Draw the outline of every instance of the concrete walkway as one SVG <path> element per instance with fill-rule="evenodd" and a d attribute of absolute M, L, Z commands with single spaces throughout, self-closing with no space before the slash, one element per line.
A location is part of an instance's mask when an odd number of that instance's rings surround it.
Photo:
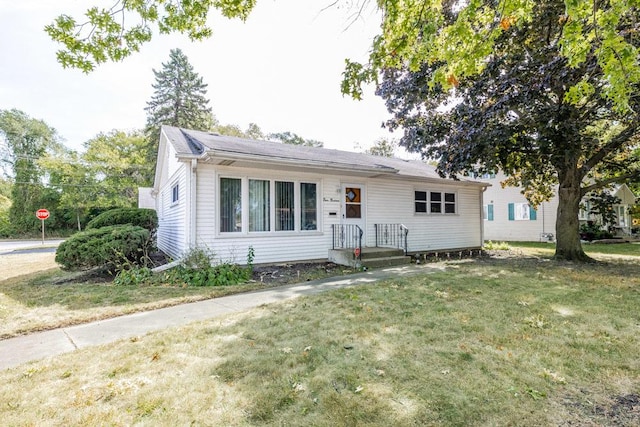
<path fill-rule="evenodd" d="M 293 285 L 228 296 L 118 317 L 90 323 L 26 335 L 0 341 L 0 369 L 7 369 L 29 362 L 77 350 L 82 348 L 104 344 L 142 335 L 151 332 L 171 327 L 180 326 L 192 322 L 244 311 L 266 304 L 283 301 L 301 296 L 312 295 L 330 290 L 359 285 L 370 284 L 383 279 L 427 273 L 443 267 L 435 264 L 412 265 L 375 270 L 351 275 L 330 278 Z"/>

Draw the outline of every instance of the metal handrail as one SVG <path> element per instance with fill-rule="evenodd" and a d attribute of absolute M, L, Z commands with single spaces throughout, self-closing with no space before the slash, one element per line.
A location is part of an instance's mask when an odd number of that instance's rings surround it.
<path fill-rule="evenodd" d="M 357 224 L 332 224 L 332 231 L 333 237 L 332 241 L 333 249 L 354 249 L 356 258 L 360 261 L 362 252 L 362 241 L 363 231 Z"/>
<path fill-rule="evenodd" d="M 409 230 L 404 224 L 374 224 L 376 237 L 375 242 L 376 247 L 390 247 L 402 249 L 406 255 L 408 251 L 408 234 Z"/>

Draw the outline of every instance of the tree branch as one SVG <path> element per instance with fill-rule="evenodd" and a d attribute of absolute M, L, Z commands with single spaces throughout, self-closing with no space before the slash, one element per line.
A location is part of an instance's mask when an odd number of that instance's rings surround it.
<path fill-rule="evenodd" d="M 610 154 L 614 152 L 630 139 L 639 132 L 638 127 L 640 119 L 636 118 L 619 134 L 594 154 L 591 158 L 587 159 L 583 166 L 583 171 L 586 173 L 592 169 L 606 158 Z"/>
<path fill-rule="evenodd" d="M 581 188 L 581 196 L 583 196 L 591 191 L 599 189 L 611 184 L 615 184 L 616 183 L 621 184 L 625 183 L 630 180 L 640 180 L 640 170 L 636 170 L 627 174 L 598 181 L 588 186 Z"/>

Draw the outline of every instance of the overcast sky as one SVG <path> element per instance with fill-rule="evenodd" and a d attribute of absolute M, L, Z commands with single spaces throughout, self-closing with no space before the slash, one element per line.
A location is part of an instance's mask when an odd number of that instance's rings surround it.
<path fill-rule="evenodd" d="M 56 62 L 55 53 L 59 47 L 49 39 L 42 28 L 63 12 L 81 19 L 81 12 L 91 5 L 111 7 L 113 0 L 0 0 L 0 109 L 18 108 L 34 118 L 42 119 L 56 129 L 69 148 L 81 149 L 83 143 L 100 132 L 143 128 L 146 120 L 145 107 L 152 94 L 153 69 L 159 70 L 173 48 L 181 48 L 208 86 L 208 94 L 214 114 L 222 124 L 237 124 L 244 130 L 250 122 L 255 122 L 266 132 L 292 131 L 306 138 L 323 141 L 326 147 L 353 151 L 356 142 L 366 149 L 379 137 L 390 136 L 380 125 L 388 116 L 382 100 L 369 90 L 363 102 L 340 95 L 340 83 L 345 59 L 366 60 L 372 38 L 378 31 L 379 19 L 371 9 L 353 23 L 350 17 L 354 11 L 334 6 L 322 11 L 333 0 L 258 0 L 256 8 L 246 23 L 228 20 L 216 14 L 209 19 L 214 32 L 213 37 L 203 42 L 192 42 L 181 36 L 157 36 L 138 53 L 120 63 L 102 65 L 89 75 L 70 69 L 65 70 Z"/>

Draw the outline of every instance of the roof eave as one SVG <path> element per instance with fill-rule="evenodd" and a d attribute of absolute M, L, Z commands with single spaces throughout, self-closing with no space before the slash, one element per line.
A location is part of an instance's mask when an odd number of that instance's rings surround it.
<path fill-rule="evenodd" d="M 269 163 L 277 165 L 294 166 L 304 166 L 317 169 L 343 171 L 358 172 L 374 174 L 395 175 L 399 172 L 397 169 L 389 167 L 365 167 L 355 164 L 344 164 L 327 161 L 317 161 L 309 159 L 288 158 L 273 156 L 256 155 L 218 150 L 210 150 L 195 158 L 206 160 L 212 159 L 253 162 L 264 163 Z"/>

